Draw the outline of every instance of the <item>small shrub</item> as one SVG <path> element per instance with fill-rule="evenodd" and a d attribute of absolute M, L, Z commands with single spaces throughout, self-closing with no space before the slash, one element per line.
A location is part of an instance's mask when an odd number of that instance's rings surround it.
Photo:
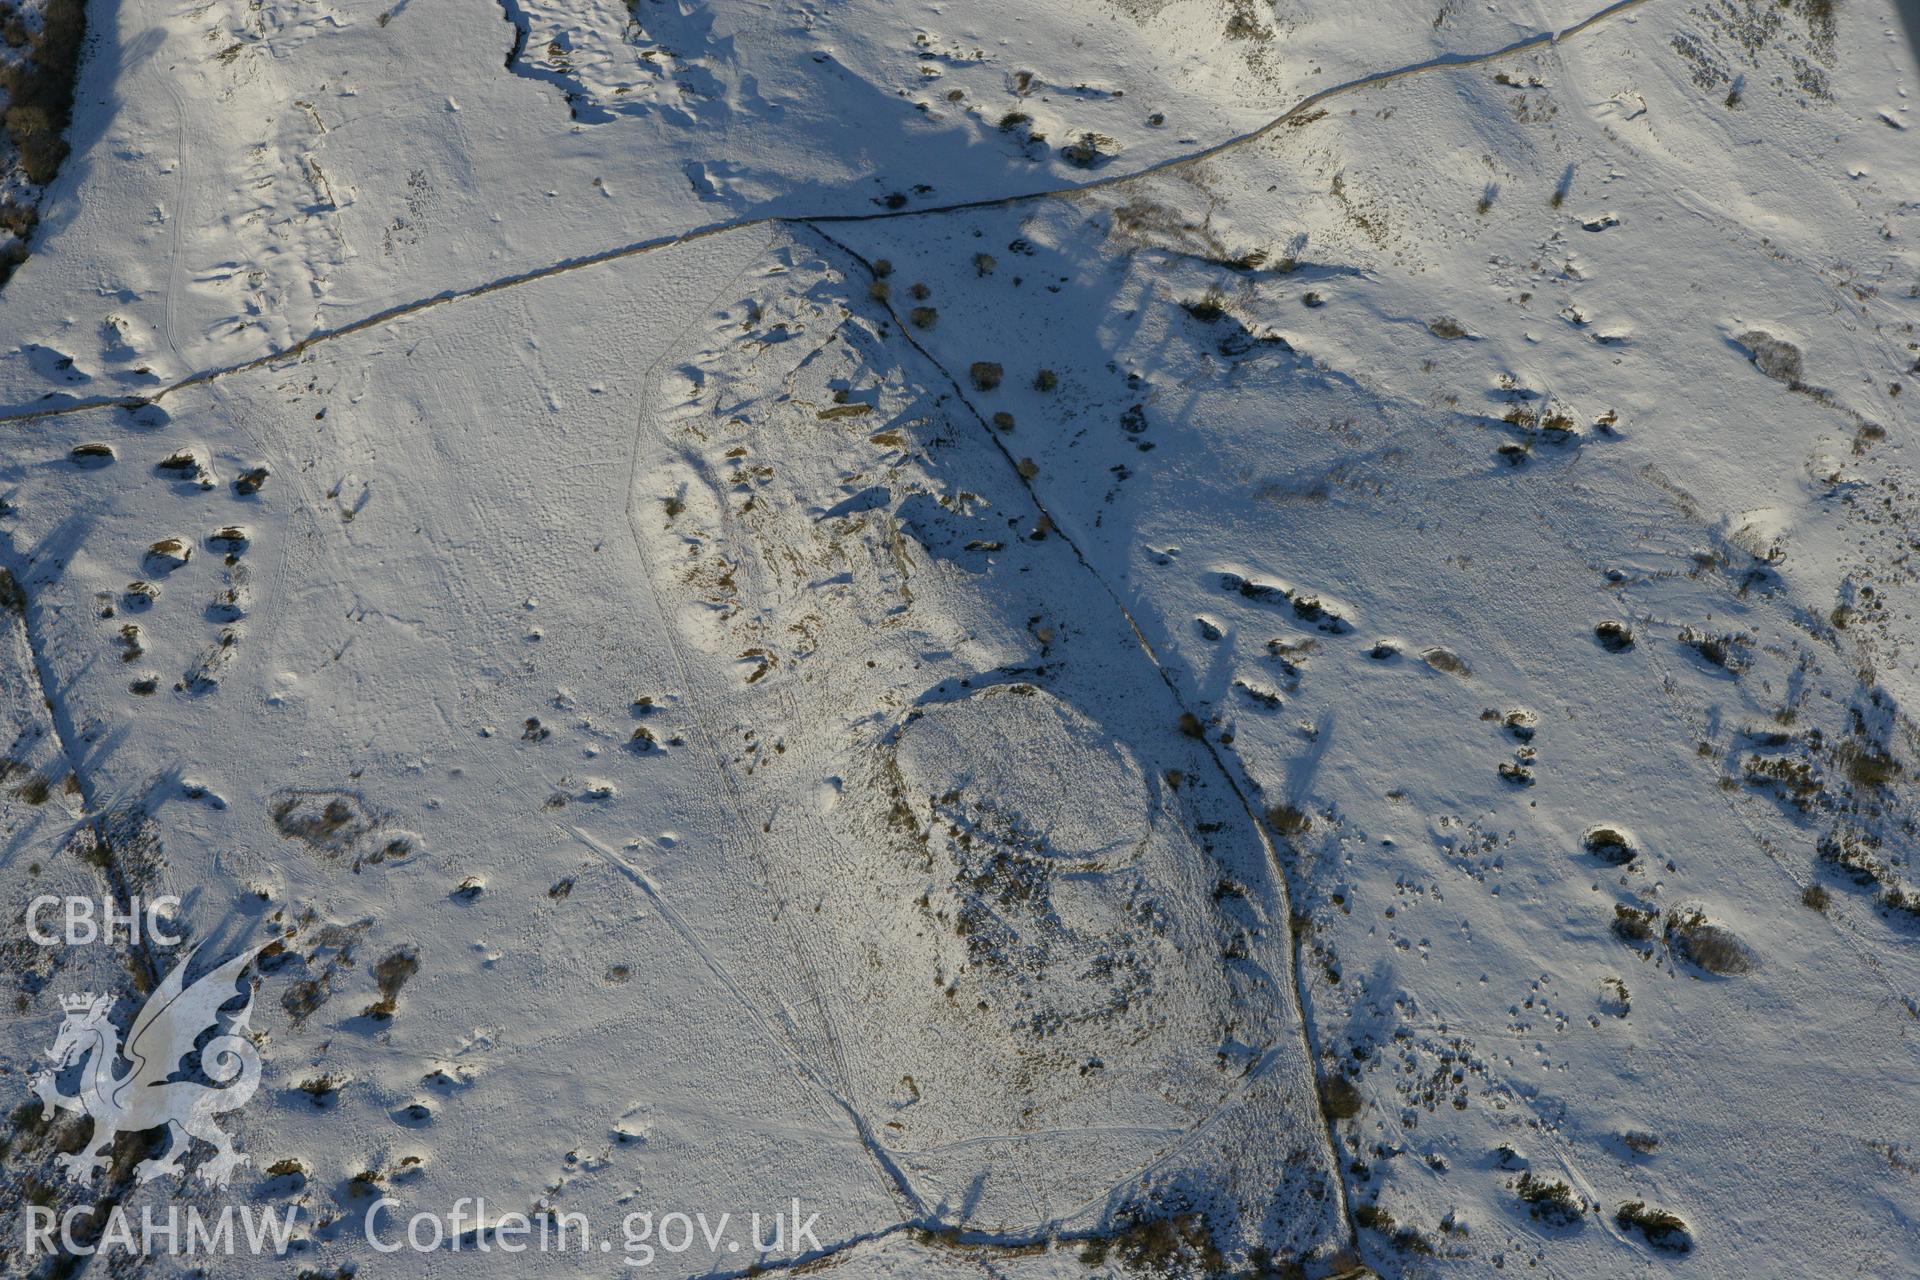
<path fill-rule="evenodd" d="M 1345 634 L 1350 628 L 1343 616 L 1317 597 L 1306 595 L 1296 595 L 1291 598 L 1290 603 L 1295 617 L 1304 622 L 1315 625 L 1318 629 L 1336 634 Z"/>
<path fill-rule="evenodd" d="M 1043 368 L 1036 373 L 1033 383 L 1034 390 L 1041 392 L 1050 392 L 1056 389 L 1058 382 L 1057 374 L 1053 370 Z"/>
<path fill-rule="evenodd" d="M 1697 911 L 1684 917 L 1670 917 L 1666 928 L 1669 939 L 1682 956 L 1703 970 L 1719 976 L 1735 976 L 1750 972 L 1758 964 L 1753 953 L 1739 937 L 1726 927 L 1709 923 Z"/>
<path fill-rule="evenodd" d="M 996 390 L 1002 382 L 1003 368 L 999 363 L 984 361 L 976 361 L 971 364 L 969 372 L 971 381 L 976 390 L 986 392 Z"/>
<path fill-rule="evenodd" d="M 1669 1211 L 1653 1208 L 1639 1200 L 1620 1204 L 1615 1215 L 1616 1222 L 1623 1230 L 1638 1230 L 1652 1247 L 1660 1251 L 1682 1254 L 1690 1252 L 1693 1246 L 1690 1230 L 1684 1220 Z"/>
<path fill-rule="evenodd" d="M 1712 634 L 1692 626 L 1682 630 L 1678 638 L 1682 645 L 1692 649 L 1709 664 L 1735 674 L 1742 672 L 1748 666 L 1747 649 L 1752 642 L 1750 637 L 1740 634 Z"/>
<path fill-rule="evenodd" d="M 1897 883 L 1887 883 L 1876 896 L 1877 905 L 1888 911 L 1897 911 L 1920 920 L 1920 892 L 1903 886 Z"/>
<path fill-rule="evenodd" d="M 1211 289 L 1198 300 L 1185 301 L 1180 304 L 1192 317 L 1206 323 L 1215 323 L 1226 315 L 1225 299 L 1218 289 Z"/>
<path fill-rule="evenodd" d="M 1859 787 L 1881 787 L 1891 782 L 1900 773 L 1900 766 L 1892 757 L 1875 743 L 1846 742 L 1836 750 L 1836 759 L 1850 782 Z"/>
<path fill-rule="evenodd" d="M 1340 1121 L 1350 1119 L 1358 1115 L 1362 1108 L 1363 1098 L 1356 1086 L 1346 1076 L 1333 1075 L 1320 1078 L 1318 1089 L 1322 1112 L 1331 1121 Z"/>
<path fill-rule="evenodd" d="M 920 306 L 912 309 L 909 319 L 914 327 L 923 330 L 932 330 L 937 323 L 938 317 L 937 309 L 929 306 Z"/>
<path fill-rule="evenodd" d="M 1205 1218 L 1196 1212 L 1167 1217 L 1135 1220 L 1111 1237 L 1106 1244 L 1134 1270 L 1149 1274 L 1178 1275 L 1213 1275 L 1225 1273 L 1226 1261 L 1215 1244 Z"/>
<path fill-rule="evenodd" d="M 244 551 L 250 544 L 251 539 L 248 531 L 244 526 L 228 525 L 218 529 L 208 536 L 207 541 L 209 549 L 234 554 Z"/>
<path fill-rule="evenodd" d="M 0 230 L 24 239 L 30 236 L 38 222 L 38 213 L 32 207 L 8 200 L 0 200 Z"/>
<path fill-rule="evenodd" d="M 1824 886 L 1817 884 L 1811 884 L 1804 889 L 1801 896 L 1801 901 L 1803 905 L 1811 909 L 1822 912 L 1826 911 L 1831 902 L 1831 896 L 1829 892 Z"/>
<path fill-rule="evenodd" d="M 307 1095 L 316 1108 L 325 1108 L 335 1100 L 341 1087 L 347 1082 L 344 1078 L 326 1075 L 304 1079 L 293 1087 Z"/>
<path fill-rule="evenodd" d="M 4 285 L 11 277 L 17 268 L 25 262 L 28 256 L 25 236 L 0 245 L 0 286 Z"/>
<path fill-rule="evenodd" d="M 1566 1183 L 1553 1179 L 1537 1178 L 1528 1170 L 1512 1185 L 1516 1195 L 1529 1208 L 1530 1216 L 1551 1226 L 1568 1226 L 1583 1220 L 1585 1209 L 1573 1191 Z"/>
<path fill-rule="evenodd" d="M 1292 804 L 1283 803 L 1270 806 L 1265 814 L 1269 825 L 1275 832 L 1284 837 L 1294 837 L 1305 833 L 1310 827 L 1310 817 L 1300 809 Z"/>
<path fill-rule="evenodd" d="M 1607 619 L 1595 624 L 1593 629 L 1595 637 L 1605 651 L 1617 653 L 1625 651 L 1633 647 L 1634 635 L 1630 627 L 1624 622 L 1613 619 Z"/>
<path fill-rule="evenodd" d="M 1611 865 L 1619 866 L 1629 863 L 1637 856 L 1637 851 L 1628 837 L 1622 832 L 1610 827 L 1597 826 L 1590 829 L 1583 835 L 1582 843 L 1585 850 Z"/>
<path fill-rule="evenodd" d="M 1629 943 L 1642 944 L 1650 942 L 1653 936 L 1654 912 L 1633 907 L 1626 904 L 1616 904 L 1614 918 L 1611 927 L 1616 936 Z"/>
<path fill-rule="evenodd" d="M 1751 362 L 1767 377 L 1797 387 L 1800 383 L 1803 371 L 1803 355 L 1794 344 L 1778 338 L 1763 330 L 1753 330 L 1741 334 L 1736 341 L 1748 351 Z"/>
<path fill-rule="evenodd" d="M 380 996 L 378 1001 L 363 1011 L 364 1016 L 380 1021 L 390 1020 L 397 1008 L 397 997 L 401 989 L 420 968 L 417 953 L 410 948 L 402 947 L 391 952 L 374 966 L 373 970 Z"/>
<path fill-rule="evenodd" d="M 1796 756 L 1749 754 L 1742 759 L 1741 766 L 1745 781 L 1751 786 L 1775 788 L 1800 809 L 1807 810 L 1822 791 L 1821 777 L 1810 761 Z"/>
<path fill-rule="evenodd" d="M 1061 147 L 1061 156 L 1070 163 L 1081 168 L 1093 168 L 1105 163 L 1113 157 L 1117 148 L 1116 139 L 1094 132 L 1083 132 L 1073 141 Z"/>
<path fill-rule="evenodd" d="M 39 105 L 25 103 L 7 108 L 4 120 L 6 130 L 18 150 L 21 167 L 28 181 L 36 185 L 44 185 L 52 181 L 69 152 L 69 147 L 62 135 L 64 124 L 56 120 L 55 115 Z"/>
<path fill-rule="evenodd" d="M 149 547 L 146 557 L 148 567 L 158 573 L 166 573 L 185 564 L 191 559 L 192 549 L 182 538 L 168 537 L 157 541 Z"/>

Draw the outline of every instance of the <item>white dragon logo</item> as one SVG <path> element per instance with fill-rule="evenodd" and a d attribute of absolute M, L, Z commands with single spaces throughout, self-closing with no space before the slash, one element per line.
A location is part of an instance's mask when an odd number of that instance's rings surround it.
<path fill-rule="evenodd" d="M 57 1157 L 69 1180 L 90 1185 L 95 1173 L 110 1163 L 107 1154 L 117 1133 L 169 1128 L 168 1151 L 135 1166 L 139 1183 L 178 1173 L 195 1137 L 216 1148 L 197 1173 L 208 1186 L 225 1188 L 234 1169 L 250 1162 L 214 1118 L 241 1106 L 255 1093 L 261 1078 L 261 1056 L 247 1034 L 252 1004 L 251 984 L 246 985 L 246 1004 L 232 1016 L 229 1028 L 200 1048 L 201 1070 L 217 1087 L 171 1078 L 202 1033 L 218 1024 L 222 1007 L 239 997 L 235 982 L 264 945 L 226 962 L 188 987 L 184 978 L 195 953 L 190 951 L 147 999 L 132 1023 L 124 1051 L 109 1016 L 114 997 L 89 993 L 61 998 L 66 1017 L 49 1055 L 56 1065 L 33 1076 L 32 1087 L 50 1120 L 58 1110 L 80 1111 L 94 1120 L 88 1147 Z M 88 1058 L 77 1095 L 63 1094 L 56 1083 L 58 1073 Z"/>

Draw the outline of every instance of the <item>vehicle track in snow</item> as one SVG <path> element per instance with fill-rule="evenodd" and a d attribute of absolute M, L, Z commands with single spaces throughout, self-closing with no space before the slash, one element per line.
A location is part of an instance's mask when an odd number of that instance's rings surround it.
<path fill-rule="evenodd" d="M 450 303 L 484 296 L 509 288 L 739 230 L 782 224 L 817 225 L 882 221 L 1011 206 L 1106 188 L 1188 167 L 1260 139 L 1337 97 L 1431 72 L 1464 69 L 1555 44 L 1584 33 L 1650 0 L 1618 0 L 1562 29 L 1540 32 L 1489 51 L 1446 54 L 1358 77 L 1308 95 L 1260 127 L 1202 149 L 1139 169 L 1062 187 L 919 208 L 868 213 L 768 214 L 710 224 L 552 263 L 471 286 L 392 305 L 359 320 L 315 332 L 283 348 L 228 365 L 203 370 L 148 394 L 77 399 L 37 408 L 17 408 L 0 414 L 0 426 L 116 407 L 134 408 L 155 403 L 177 392 L 221 378 L 297 359 L 310 348 Z"/>

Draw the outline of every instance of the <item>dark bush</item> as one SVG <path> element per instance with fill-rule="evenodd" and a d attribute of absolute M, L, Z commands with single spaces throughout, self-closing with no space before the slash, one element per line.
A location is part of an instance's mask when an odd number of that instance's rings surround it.
<path fill-rule="evenodd" d="M 9 101 L 3 124 L 21 159 L 21 166 L 28 181 L 40 186 L 52 181 L 69 149 L 64 136 L 71 119 L 74 89 L 85 32 L 84 0 L 52 0 L 46 5 L 41 32 L 29 41 L 27 57 L 0 69 L 0 86 Z"/>
<path fill-rule="evenodd" d="M 1620 1228 L 1640 1231 L 1650 1246 L 1658 1250 L 1680 1254 L 1690 1252 L 1693 1243 L 1690 1231 L 1684 1220 L 1669 1211 L 1652 1208 L 1639 1200 L 1621 1204 L 1614 1215 Z"/>

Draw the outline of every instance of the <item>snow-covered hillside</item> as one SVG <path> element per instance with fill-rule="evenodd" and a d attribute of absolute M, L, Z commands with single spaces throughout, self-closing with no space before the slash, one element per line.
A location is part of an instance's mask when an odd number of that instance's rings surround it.
<path fill-rule="evenodd" d="M 0 1041 L 6 1274 L 120 1274 L 134 1258 L 43 1256 L 17 1225 L 35 1206 L 295 1210 L 292 1249 L 142 1259 L 142 1275 L 627 1275 L 623 1219 L 806 1207 L 814 1235 L 648 1251 L 652 1273 L 1013 1276 L 1920 1275 L 1920 961 L 1914 396 L 1920 393 L 1920 69 L 1893 9 L 1864 0 L 1459 4 L 1060 0 L 1043 6 L 422 0 L 94 7 L 70 146 L 0 310 L 0 847 L 13 1008 Z M 40 944 L 27 910 L 41 896 L 178 900 L 196 974 L 251 947 L 259 1093 L 221 1121 L 250 1160 L 224 1188 L 138 1165 L 167 1140 L 128 1132 L 88 1186 L 63 1176 L 98 1117 L 45 1118 L 30 1086 L 81 990 L 106 994 L 122 1029 L 187 947 Z M 608 1246 L 535 1256 L 485 1248 L 512 1215 L 585 1215 Z M 467 1197 L 487 1207 L 436 1249 L 384 1246 Z"/>

